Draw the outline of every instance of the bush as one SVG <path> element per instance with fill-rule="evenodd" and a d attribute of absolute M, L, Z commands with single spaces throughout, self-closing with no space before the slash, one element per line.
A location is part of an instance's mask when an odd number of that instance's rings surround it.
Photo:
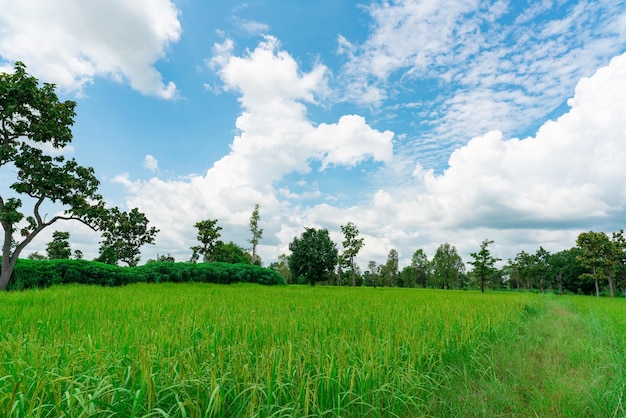
<path fill-rule="evenodd" d="M 93 261 L 81 260 L 37 260 L 19 259 L 15 268 L 13 277 L 8 287 L 11 290 L 48 287 L 57 284 L 73 283 L 108 286 L 119 286 L 131 283 L 142 282 L 156 283 L 167 282 L 200 282 L 226 284 L 241 282 L 256 283 L 267 285 L 285 284 L 284 280 L 278 273 L 273 270 L 250 264 L 210 263 L 191 264 L 187 263 L 149 263 L 145 265 L 136 267 L 121 267 Z"/>

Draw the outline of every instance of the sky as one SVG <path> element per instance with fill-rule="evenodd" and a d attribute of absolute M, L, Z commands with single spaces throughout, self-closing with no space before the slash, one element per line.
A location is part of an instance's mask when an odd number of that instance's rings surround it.
<path fill-rule="evenodd" d="M 224 239 L 249 249 L 249 218 L 258 202 L 264 234 L 258 251 L 266 266 L 288 250 L 289 243 L 307 227 L 327 228 L 341 251 L 341 226 L 353 221 L 366 241 L 357 260 L 364 270 L 369 260 L 384 263 L 391 248 L 399 252 L 401 265 L 408 264 L 414 251 L 422 248 L 431 259 L 442 243 L 454 244 L 464 261 L 489 238 L 493 255 L 507 261 L 521 251 L 534 252 L 541 246 L 552 253 L 573 247 L 579 233 L 591 230 L 610 233 L 626 227 L 626 4 L 624 0 L 407 0 L 375 1 L 319 0 L 314 1 L 260 0 L 212 2 L 196 0 L 0 0 L 0 70 L 9 72 L 18 59 L 41 81 L 56 83 L 60 99 L 77 101 L 73 143 L 63 154 L 95 169 L 106 203 L 128 210 L 137 206 L 160 231 L 155 244 L 142 247 L 142 262 L 164 253 L 187 261 L 196 242 L 196 221 L 217 218 Z M 77 222 L 56 223 L 25 250 L 43 253 L 54 229 L 70 232 L 72 248 L 96 258 L 100 236 Z M 0 172 L 3 194 L 9 188 L 10 171 Z"/>

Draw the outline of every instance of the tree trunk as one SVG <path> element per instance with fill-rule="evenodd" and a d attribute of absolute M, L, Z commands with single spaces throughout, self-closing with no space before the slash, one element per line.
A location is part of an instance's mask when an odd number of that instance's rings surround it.
<path fill-rule="evenodd" d="M 596 296 L 597 297 L 599 297 L 599 287 L 598 278 L 596 273 L 596 269 L 594 265 L 593 270 L 593 275 L 595 284 Z"/>
<path fill-rule="evenodd" d="M 613 298 L 614 298 L 614 287 L 612 278 L 610 272 L 607 276 L 607 278 L 609 286 L 610 297 Z"/>
<path fill-rule="evenodd" d="M 17 257 L 2 257 L 2 264 L 0 276 L 0 290 L 5 290 L 9 283 L 12 276 L 17 259 Z"/>

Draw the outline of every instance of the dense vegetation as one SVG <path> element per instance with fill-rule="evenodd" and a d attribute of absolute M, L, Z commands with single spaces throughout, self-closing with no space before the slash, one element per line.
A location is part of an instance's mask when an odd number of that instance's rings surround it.
<path fill-rule="evenodd" d="M 73 285 L 0 294 L 0 410 L 13 417 L 91 416 L 160 417 L 306 416 L 622 416 L 624 412 L 626 326 L 622 300 L 520 293 L 443 291 L 424 289 L 390 289 L 281 286 L 141 283 L 117 288 Z"/>
<path fill-rule="evenodd" d="M 190 263 L 154 262 L 135 267 L 121 267 L 93 261 L 60 259 L 46 260 L 31 260 L 19 259 L 14 272 L 14 277 L 10 284 L 8 289 L 23 289 L 37 287 L 46 287 L 57 284 L 84 284 L 110 286 L 117 286 L 143 282 L 150 283 L 175 282 L 197 282 L 227 284 L 242 282 L 255 283 L 268 285 L 279 284 L 284 284 L 282 277 L 273 270 L 250 264 L 235 264 L 218 262 L 208 263 Z"/>

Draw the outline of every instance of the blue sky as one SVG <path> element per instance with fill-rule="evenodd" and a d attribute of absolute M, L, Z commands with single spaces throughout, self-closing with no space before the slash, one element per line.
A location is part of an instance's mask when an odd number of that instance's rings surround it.
<path fill-rule="evenodd" d="M 181 261 L 188 259 L 195 237 L 194 222 L 215 217 L 223 228 L 223 239 L 247 247 L 249 217 L 255 203 L 260 203 L 264 238 L 259 252 L 267 264 L 288 251 L 288 243 L 306 227 L 326 227 L 340 245 L 340 226 L 353 221 L 366 239 L 359 261 L 364 269 L 368 260 L 383 262 L 393 247 L 405 263 L 419 247 L 432 257 L 437 247 L 446 242 L 455 245 L 465 260 L 486 238 L 494 240 L 493 252 L 502 259 L 512 258 L 519 250 L 535 251 L 540 245 L 553 252 L 573 246 L 578 233 L 592 229 L 610 232 L 626 227 L 626 116 L 626 2 L 611 0 L 480 1 L 476 0 L 359 2 L 339 0 L 218 2 L 153 0 L 84 2 L 79 0 L 0 0 L 0 68 L 7 70 L 19 59 L 41 80 L 57 83 L 61 97 L 78 101 L 71 156 L 96 169 L 106 201 L 124 208 L 139 207 L 161 231 L 154 246 L 143 247 L 143 260 L 168 252 Z M 55 229 L 70 231 L 73 247 L 94 258 L 99 236 L 78 224 L 56 224 Z M 52 230 L 31 244 L 30 250 L 43 252 Z M 6 172 L 0 180 L 8 185 Z"/>

